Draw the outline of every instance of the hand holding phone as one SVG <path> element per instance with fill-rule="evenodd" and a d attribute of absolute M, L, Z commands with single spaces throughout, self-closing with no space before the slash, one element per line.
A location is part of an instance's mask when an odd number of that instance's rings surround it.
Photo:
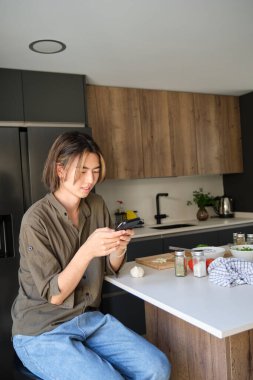
<path fill-rule="evenodd" d="M 115 229 L 116 231 L 123 230 L 131 229 L 135 227 L 139 224 L 140 220 L 139 216 L 138 218 L 136 218 L 129 220 L 121 222 Z"/>

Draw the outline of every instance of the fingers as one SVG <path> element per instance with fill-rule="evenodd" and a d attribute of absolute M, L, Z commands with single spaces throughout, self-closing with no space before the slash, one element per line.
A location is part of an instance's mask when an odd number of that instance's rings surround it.
<path fill-rule="evenodd" d="M 109 228 L 99 228 L 91 235 L 93 235 L 92 239 L 96 248 L 96 256 L 106 256 L 118 249 L 120 245 L 120 237 L 124 235 L 126 231 L 115 231 Z"/>
<path fill-rule="evenodd" d="M 89 237 L 86 242 L 86 248 L 88 243 L 89 249 L 93 252 L 93 256 L 106 256 L 115 251 L 119 249 L 123 249 L 127 246 L 131 239 L 134 234 L 133 230 L 124 230 L 116 231 L 106 227 L 104 228 L 99 228 L 94 231 Z"/>
<path fill-rule="evenodd" d="M 134 231 L 132 230 L 125 230 L 125 234 L 124 234 L 120 236 L 120 240 L 122 241 L 122 240 L 127 242 L 128 243 L 129 243 L 134 234 Z"/>
<path fill-rule="evenodd" d="M 127 229 L 129 230 L 125 230 L 125 232 L 127 235 L 132 237 L 133 235 L 134 237 L 134 233 L 135 234 L 133 229 Z"/>
<path fill-rule="evenodd" d="M 112 251 L 116 249 L 120 246 L 120 241 L 117 237 L 117 240 L 113 239 L 111 239 L 101 240 L 101 248 L 100 248 L 104 255 L 106 255 L 110 253 Z"/>

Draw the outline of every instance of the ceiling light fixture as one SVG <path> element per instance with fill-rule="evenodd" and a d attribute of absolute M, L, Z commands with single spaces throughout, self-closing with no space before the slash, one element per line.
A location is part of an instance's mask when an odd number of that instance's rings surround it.
<path fill-rule="evenodd" d="M 29 49 L 37 53 L 48 54 L 52 54 L 61 52 L 66 49 L 66 45 L 60 41 L 48 39 L 43 39 L 45 40 L 41 40 L 33 41 L 33 42 L 29 44 Z"/>

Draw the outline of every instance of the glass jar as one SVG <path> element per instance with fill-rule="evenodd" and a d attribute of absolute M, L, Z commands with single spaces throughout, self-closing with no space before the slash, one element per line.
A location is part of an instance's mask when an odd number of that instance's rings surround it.
<path fill-rule="evenodd" d="M 206 259 L 202 250 L 196 250 L 192 252 L 193 256 L 193 273 L 195 277 L 203 277 L 207 275 L 206 268 Z"/>
<path fill-rule="evenodd" d="M 187 263 L 185 255 L 185 251 L 181 250 L 182 251 L 176 251 L 175 254 L 175 275 L 179 277 L 183 277 L 186 276 L 187 272 Z"/>
<path fill-rule="evenodd" d="M 233 244 L 236 245 L 237 245 L 237 233 L 233 233 Z"/>
<path fill-rule="evenodd" d="M 237 233 L 237 245 L 241 245 L 245 244 L 245 234 L 243 233 Z"/>
<path fill-rule="evenodd" d="M 249 244 L 253 245 L 253 234 L 247 234 L 247 244 Z"/>

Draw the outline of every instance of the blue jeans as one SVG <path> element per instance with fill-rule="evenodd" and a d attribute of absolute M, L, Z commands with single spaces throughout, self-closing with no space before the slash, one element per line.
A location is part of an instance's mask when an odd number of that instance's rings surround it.
<path fill-rule="evenodd" d="M 16 352 L 23 363 L 31 372 L 45 380 L 120 380 L 125 379 L 148 380 L 168 380 L 170 376 L 170 364 L 166 356 L 157 348 L 142 337 L 124 326 L 119 321 L 109 314 L 105 315 L 98 311 L 87 312 L 60 325 L 51 331 L 35 336 L 16 335 L 13 339 L 13 344 Z"/>

